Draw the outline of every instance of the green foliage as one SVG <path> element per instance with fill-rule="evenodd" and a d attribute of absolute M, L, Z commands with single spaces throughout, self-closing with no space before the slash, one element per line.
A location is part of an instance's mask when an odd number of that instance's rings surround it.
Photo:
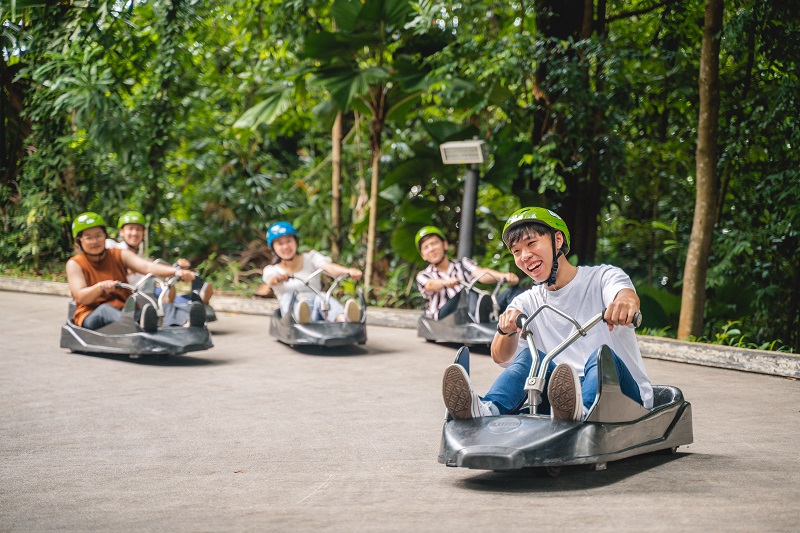
<path fill-rule="evenodd" d="M 417 228 L 432 223 L 443 228 L 456 251 L 464 168 L 442 165 L 437 145 L 448 140 L 484 138 L 491 147 L 490 161 L 481 167 L 474 258 L 482 265 L 513 272 L 513 263 L 497 234 L 508 214 L 523 205 L 546 205 L 578 219 L 586 213 L 590 219 L 575 236 L 588 244 L 598 228 L 594 261 L 617 264 L 631 274 L 642 300 L 646 330 L 666 335 L 675 332 L 684 265 L 693 220 L 698 71 L 704 2 L 605 2 L 607 23 L 604 33 L 556 35 L 543 9 L 556 3 L 319 0 L 202 3 L 186 0 L 155 3 L 74 2 L 47 6 L 17 2 L 13 15 L 3 6 L 0 17 L 9 20 L 0 33 L 3 125 L 0 141 L 0 263 L 38 268 L 63 260 L 73 251 L 68 226 L 75 214 L 90 208 L 113 220 L 126 209 L 143 210 L 152 221 L 149 250 L 156 256 L 186 255 L 219 285 L 246 292 L 271 255 L 263 236 L 270 223 L 285 218 L 301 228 L 301 247 L 329 250 L 331 229 L 331 123 L 339 109 L 343 114 L 341 263 L 363 267 L 366 251 L 370 150 L 381 153 L 373 304 L 421 307 L 413 276 L 423 264 L 412 242 Z M 737 0 L 726 5 L 721 61 L 719 156 L 720 201 L 708 272 L 705 338 L 719 342 L 800 350 L 800 192 L 797 111 L 800 16 L 796 3 Z"/>
<path fill-rule="evenodd" d="M 717 331 L 713 332 L 713 336 L 709 338 L 703 337 L 698 338 L 692 337 L 690 340 L 697 342 L 706 342 L 712 344 L 725 345 L 740 348 L 754 349 L 787 352 L 793 352 L 792 348 L 785 345 L 778 339 L 764 342 L 751 342 L 748 340 L 749 336 L 740 330 L 741 321 L 728 321 Z"/>

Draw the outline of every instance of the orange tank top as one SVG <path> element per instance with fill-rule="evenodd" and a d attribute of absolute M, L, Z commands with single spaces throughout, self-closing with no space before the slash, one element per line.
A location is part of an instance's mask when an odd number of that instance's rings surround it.
<path fill-rule="evenodd" d="M 126 283 L 127 270 L 121 259 L 122 249 L 107 249 L 105 254 L 99 262 L 94 262 L 82 253 L 74 256 L 69 260 L 76 262 L 81 268 L 88 287 L 101 281 L 116 280 Z M 131 293 L 128 289 L 119 288 L 103 294 L 91 304 L 78 304 L 72 320 L 80 327 L 87 316 L 103 303 L 107 303 L 121 310 L 126 300 Z"/>

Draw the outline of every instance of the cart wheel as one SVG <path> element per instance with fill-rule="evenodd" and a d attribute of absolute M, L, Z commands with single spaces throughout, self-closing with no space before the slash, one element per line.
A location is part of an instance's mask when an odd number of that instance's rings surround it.
<path fill-rule="evenodd" d="M 674 447 L 664 449 L 663 452 L 664 454 L 669 455 L 673 455 L 677 454 L 678 448 L 678 446 L 674 446 Z"/>
<path fill-rule="evenodd" d="M 562 469 L 562 467 L 558 466 L 549 466 L 544 468 L 544 469 L 546 473 L 549 477 L 554 478 L 558 477 L 561 473 Z"/>

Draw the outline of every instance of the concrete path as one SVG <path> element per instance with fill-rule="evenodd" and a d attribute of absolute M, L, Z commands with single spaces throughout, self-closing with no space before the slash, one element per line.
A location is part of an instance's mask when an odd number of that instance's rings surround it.
<path fill-rule="evenodd" d="M 800 506 L 800 385 L 792 379 L 649 359 L 645 361 L 653 382 L 677 385 L 693 405 L 695 442 L 675 456 L 649 455 L 610 463 L 606 471 L 590 472 L 574 467 L 553 480 L 530 472 L 507 474 L 446 468 L 436 462 L 444 408 L 440 395 L 442 369 L 454 358 L 455 347 L 428 344 L 416 338 L 413 330 L 370 326 L 367 346 L 330 351 L 289 349 L 268 336 L 266 316 L 223 314 L 211 326 L 215 347 L 209 351 L 158 361 L 70 354 L 58 347 L 60 326 L 65 320 L 67 297 L 0 292 L 0 531 L 478 531 L 528 530 L 639 531 L 797 531 Z M 500 371 L 486 356 L 475 355 L 471 370 L 477 390 L 484 391 Z"/>

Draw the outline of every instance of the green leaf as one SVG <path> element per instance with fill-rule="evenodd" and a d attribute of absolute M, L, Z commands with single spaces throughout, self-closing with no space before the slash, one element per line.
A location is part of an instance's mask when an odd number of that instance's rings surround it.
<path fill-rule="evenodd" d="M 294 106 L 293 89 L 291 86 L 284 86 L 275 88 L 267 92 L 267 96 L 264 100 L 247 110 L 243 114 L 233 125 L 233 129 L 247 129 L 254 130 L 263 124 L 270 124 L 278 117 L 289 109 Z"/>

